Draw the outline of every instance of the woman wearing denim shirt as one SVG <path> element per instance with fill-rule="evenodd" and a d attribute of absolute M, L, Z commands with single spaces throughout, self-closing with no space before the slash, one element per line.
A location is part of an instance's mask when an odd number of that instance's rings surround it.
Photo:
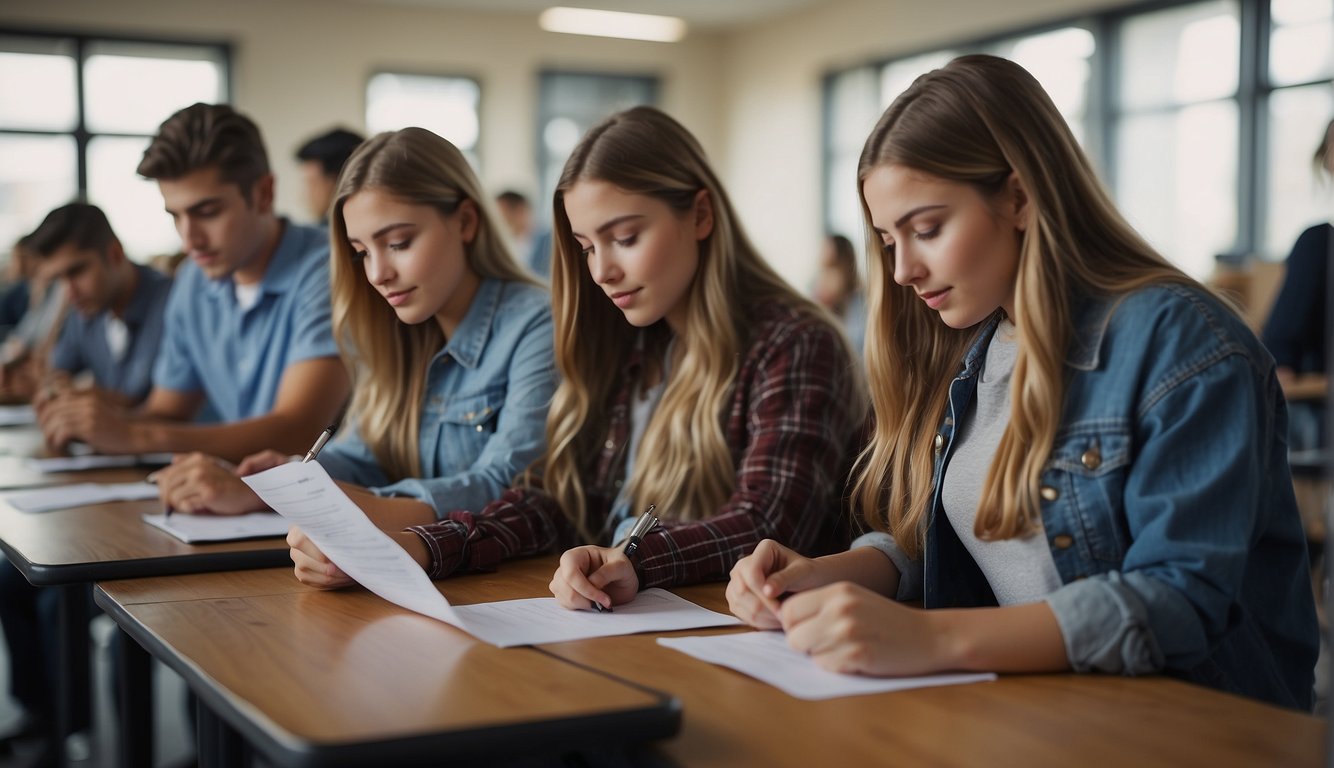
<path fill-rule="evenodd" d="M 321 452 L 319 461 L 377 523 L 388 530 L 434 521 L 441 510 L 481 510 L 544 450 L 544 421 L 556 380 L 552 351 L 552 323 L 547 292 L 520 268 L 502 241 L 490 203 L 461 153 L 450 143 L 424 129 L 410 128 L 373 137 L 354 153 L 341 175 L 331 218 L 331 274 L 334 331 L 356 385 L 342 435 Z M 288 457 L 269 451 L 246 458 L 233 472 L 203 454 L 192 454 L 165 470 L 158 479 L 164 501 L 179 511 L 242 512 L 264 506 L 238 477 L 285 462 Z"/>
<path fill-rule="evenodd" d="M 1310 709 L 1318 636 L 1304 539 L 1288 469 L 1284 404 L 1272 360 L 1232 312 L 1146 245 L 1116 212 L 1060 115 L 1035 80 L 1018 65 L 991 56 L 966 56 L 918 79 L 886 112 L 866 143 L 857 177 L 873 246 L 868 364 L 876 422 L 871 448 L 863 457 L 854 498 L 873 529 L 848 552 L 811 561 L 768 541 L 734 568 L 727 594 L 734 613 L 756 626 L 786 629 L 789 644 L 831 670 L 876 675 L 920 674 L 943 670 L 1158 672 L 1291 707 Z M 926 611 L 899 605 L 921 599 Z"/>

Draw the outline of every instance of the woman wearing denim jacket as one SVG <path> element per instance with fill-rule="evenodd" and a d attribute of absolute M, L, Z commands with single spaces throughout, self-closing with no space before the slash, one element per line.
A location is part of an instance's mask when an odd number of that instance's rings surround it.
<path fill-rule="evenodd" d="M 1232 312 L 1146 245 L 1115 210 L 1058 112 L 1036 81 L 1017 64 L 993 57 L 968 55 L 922 77 L 890 106 L 866 142 L 857 179 L 874 247 L 867 356 L 875 414 L 874 441 L 861 462 L 854 498 L 873 529 L 846 553 L 810 560 L 768 541 L 734 568 L 727 594 L 734 613 L 756 626 L 786 629 L 788 642 L 831 670 L 876 675 L 903 675 L 957 669 L 1027 672 L 1070 669 L 1134 675 L 1158 672 L 1291 707 L 1310 709 L 1318 637 L 1304 538 L 1291 487 L 1285 440 L 1286 414 L 1272 360 Z M 933 611 L 900 605 L 914 599 Z"/>
<path fill-rule="evenodd" d="M 549 296 L 517 263 L 502 240 L 491 204 L 462 154 L 447 141 L 424 129 L 409 128 L 371 138 L 352 155 L 341 175 L 331 214 L 331 277 L 334 332 L 355 382 L 354 395 L 341 433 L 317 459 L 374 520 L 388 531 L 435 520 L 439 511 L 478 510 L 501 493 L 545 448 L 544 422 L 556 381 Z M 269 451 L 249 457 L 232 472 L 208 456 L 193 454 L 168 467 L 157 480 L 165 503 L 183 512 L 237 513 L 265 506 L 238 477 L 285 462 L 288 457 Z"/>

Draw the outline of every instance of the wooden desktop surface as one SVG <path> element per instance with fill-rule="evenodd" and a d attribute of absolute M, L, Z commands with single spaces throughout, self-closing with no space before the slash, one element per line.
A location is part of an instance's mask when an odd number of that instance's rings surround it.
<path fill-rule="evenodd" d="M 1162 677 L 1136 678 L 1068 674 L 1004 676 L 995 682 L 810 702 L 795 699 L 759 681 L 657 645 L 653 634 L 540 645 L 541 652 L 677 697 L 684 707 L 684 724 L 677 738 L 655 744 L 650 759 L 691 766 L 867 764 L 972 765 L 1208 765 L 1212 768 L 1249 765 L 1322 766 L 1327 727 L 1324 720 Z M 321 594 L 298 583 L 288 567 L 237 574 L 210 574 L 104 583 L 100 587 L 148 627 L 170 626 L 176 642 L 221 655 L 235 643 L 265 652 L 296 637 L 294 624 L 317 626 L 322 639 L 308 651 L 327 665 L 360 653 L 371 635 L 403 633 L 422 643 L 487 664 L 495 648 L 459 640 L 463 633 L 391 606 L 358 588 Z M 466 575 L 437 583 L 455 604 L 545 595 L 556 558 L 542 557 L 504 564 L 498 573 Z M 228 668 L 226 685 L 235 699 L 258 698 L 260 711 L 291 711 L 289 728 L 303 728 L 309 739 L 321 733 L 320 717 L 295 711 L 320 701 L 299 699 L 295 693 L 269 690 L 280 671 L 247 663 Z M 431 686 L 417 687 L 405 657 L 388 653 L 381 659 L 392 682 L 376 692 L 407 685 L 404 701 L 373 699 L 418 727 L 428 727 L 418 711 Z M 727 611 L 722 584 L 672 590 L 706 608 Z M 429 680 L 440 684 L 466 674 L 461 656 L 449 668 L 429 667 Z M 194 610 L 154 608 L 149 602 L 199 601 Z M 391 728 L 395 719 L 368 713 L 363 736 L 373 734 L 372 722 Z M 674 636 L 744 631 L 736 628 L 665 633 Z M 296 651 L 274 648 L 280 659 Z M 508 670 L 490 684 L 510 679 Z"/>
<path fill-rule="evenodd" d="M 401 609 L 360 588 L 326 592 L 301 586 L 287 569 L 269 569 L 240 574 L 219 573 L 100 583 L 97 602 L 148 651 L 182 674 L 205 703 L 269 758 L 282 765 L 353 764 L 372 759 L 382 763 L 482 759 L 666 737 L 678 729 L 680 714 L 676 702 L 666 696 L 560 660 L 531 648 L 498 649 L 436 620 Z M 488 574 L 439 583 L 452 601 L 461 603 L 521 596 Z"/>

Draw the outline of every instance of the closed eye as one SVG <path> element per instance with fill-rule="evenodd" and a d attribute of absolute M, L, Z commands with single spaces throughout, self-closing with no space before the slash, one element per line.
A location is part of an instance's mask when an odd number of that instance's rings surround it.
<path fill-rule="evenodd" d="M 620 247 L 629 247 L 634 245 L 637 240 L 637 233 L 631 235 L 627 238 L 614 240 L 615 244 Z"/>
<path fill-rule="evenodd" d="M 940 230 L 939 225 L 928 230 L 919 232 L 914 232 L 914 237 L 918 240 L 928 240 L 932 239 L 938 235 Z"/>
<path fill-rule="evenodd" d="M 412 240 L 408 239 L 395 243 L 390 243 L 388 247 L 392 251 L 402 251 L 410 247 Z"/>

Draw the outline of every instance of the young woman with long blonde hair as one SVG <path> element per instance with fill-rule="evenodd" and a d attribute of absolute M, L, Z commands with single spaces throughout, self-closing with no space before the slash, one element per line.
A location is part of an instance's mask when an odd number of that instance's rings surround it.
<path fill-rule="evenodd" d="M 333 331 L 355 384 L 342 432 L 319 456 L 320 463 L 383 528 L 396 531 L 458 509 L 478 511 L 497 496 L 543 451 L 545 416 L 556 384 L 548 294 L 517 263 L 506 247 L 489 199 L 460 151 L 443 138 L 417 127 L 370 138 L 351 156 L 340 177 L 330 219 Z M 238 476 L 272 467 L 288 458 L 270 450 L 247 458 L 234 472 L 203 454 L 193 454 L 165 469 L 158 479 L 164 501 L 181 512 L 238 513 L 264 506 Z M 292 534 L 299 574 L 304 535 Z"/>
<path fill-rule="evenodd" d="M 439 523 L 410 529 L 421 538 L 404 544 L 433 577 L 496 566 L 502 560 L 570 545 L 550 586 L 566 608 L 610 607 L 629 600 L 642 588 L 724 579 L 732 565 L 766 536 L 813 554 L 835 550 L 847 530 L 842 501 L 845 480 L 864 415 L 850 352 L 826 314 L 787 285 L 753 249 L 700 147 L 684 127 L 657 109 L 639 107 L 612 116 L 589 131 L 568 160 L 555 192 L 553 282 L 556 361 L 562 377 L 547 422 L 547 450 L 530 477 L 478 514 L 451 514 Z M 644 537 L 633 560 L 613 546 L 650 504 L 662 523 Z M 310 584 L 337 584 L 342 577 L 330 564 L 330 576 L 311 576 Z"/>
<path fill-rule="evenodd" d="M 1233 312 L 1152 250 L 1118 214 L 1058 111 L 1033 77 L 1012 61 L 968 55 L 921 77 L 889 107 L 868 139 L 859 164 L 858 182 L 872 250 L 867 360 L 875 417 L 874 439 L 862 456 L 854 500 L 873 529 L 847 553 L 811 560 L 769 541 L 735 567 L 727 593 L 734 613 L 756 626 L 787 630 L 788 643 L 831 670 L 876 675 L 918 674 L 942 670 L 1159 672 L 1288 706 L 1310 708 L 1318 639 L 1303 530 L 1295 506 L 1284 437 L 1285 408 L 1272 360 Z M 928 611 L 904 607 L 904 600 L 923 600 Z"/>

